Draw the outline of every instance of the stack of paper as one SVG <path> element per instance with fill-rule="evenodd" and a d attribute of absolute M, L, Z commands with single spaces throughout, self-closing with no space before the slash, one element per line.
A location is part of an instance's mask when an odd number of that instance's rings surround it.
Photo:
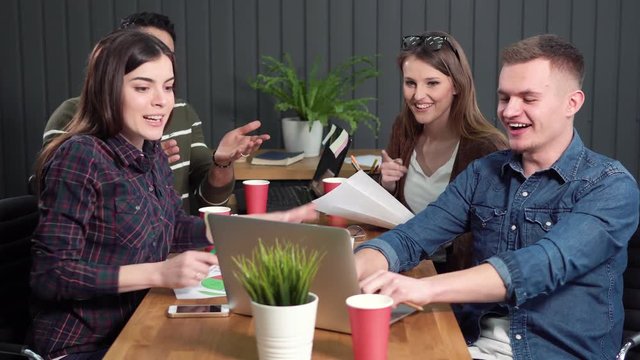
<path fill-rule="evenodd" d="M 316 205 L 317 210 L 327 214 L 344 217 L 355 221 L 378 226 L 390 229 L 405 222 L 415 215 L 411 212 L 378 183 L 362 171 L 358 171 L 345 182 L 327 194 L 313 201 Z"/>
<path fill-rule="evenodd" d="M 201 281 L 198 285 L 191 287 L 173 289 L 177 299 L 199 299 L 226 296 L 224 285 L 221 274 L 220 269 L 218 265 L 214 265 L 210 267 L 207 277 Z"/>

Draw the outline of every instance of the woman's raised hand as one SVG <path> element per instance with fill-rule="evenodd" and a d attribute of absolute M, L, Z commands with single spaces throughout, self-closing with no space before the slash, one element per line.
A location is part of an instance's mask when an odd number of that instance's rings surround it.
<path fill-rule="evenodd" d="M 261 122 L 256 120 L 230 131 L 223 136 L 218 146 L 215 154 L 216 158 L 216 162 L 223 164 L 232 162 L 242 157 L 247 157 L 253 152 L 259 149 L 263 142 L 269 140 L 270 136 L 268 134 L 254 135 L 247 135 L 256 130 L 261 126 Z"/>
<path fill-rule="evenodd" d="M 407 167 L 403 165 L 403 162 L 401 158 L 392 159 L 385 150 L 382 150 L 381 179 L 381 185 L 387 190 L 392 193 L 394 192 L 397 186 L 397 181 L 401 179 L 407 172 Z"/>

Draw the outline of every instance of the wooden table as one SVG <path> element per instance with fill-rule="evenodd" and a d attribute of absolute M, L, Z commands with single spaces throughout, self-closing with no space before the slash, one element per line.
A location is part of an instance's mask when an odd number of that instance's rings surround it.
<path fill-rule="evenodd" d="M 224 298 L 198 300 L 177 300 L 171 289 L 151 289 L 107 353 L 104 359 L 204 359 L 258 359 L 257 346 L 251 317 L 232 314 L 227 318 L 192 318 L 170 319 L 166 317 L 167 307 L 172 304 L 188 304 L 221 303 L 226 302 Z M 392 325 L 389 340 L 389 359 L 470 359 L 460 329 L 448 304 L 434 304 L 425 307 L 425 312 L 414 314 Z M 315 329 L 312 359 L 352 359 L 351 335 Z M 408 274 L 417 277 L 430 276 L 436 273 L 431 261 L 424 261 Z"/>
<path fill-rule="evenodd" d="M 234 171 L 236 180 L 258 179 L 275 180 L 310 180 L 312 179 L 318 164 L 320 156 L 304 158 L 300 161 L 287 166 L 268 166 L 254 165 L 250 164 L 251 156 L 244 162 L 238 161 L 234 162 Z M 370 149 L 356 149 L 351 151 L 347 154 L 360 155 L 380 155 L 380 150 Z M 346 177 L 353 175 L 355 171 L 351 165 L 345 163 L 342 167 L 339 176 Z M 263 152 L 268 150 L 259 150 L 257 153 Z"/>

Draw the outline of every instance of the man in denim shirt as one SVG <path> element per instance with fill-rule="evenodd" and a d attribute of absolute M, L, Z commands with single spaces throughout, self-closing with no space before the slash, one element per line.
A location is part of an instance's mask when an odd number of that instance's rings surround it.
<path fill-rule="evenodd" d="M 573 126 L 574 116 L 584 103 L 584 94 L 581 90 L 584 67 L 583 57 L 576 47 L 555 35 L 540 35 L 515 43 L 504 50 L 498 90 L 499 98 L 497 113 L 508 133 L 511 150 L 496 152 L 469 165 L 434 203 L 406 223 L 359 247 L 355 258 L 363 292 L 379 292 L 393 297 L 395 303 L 407 301 L 423 304 L 438 302 L 466 304 L 456 308 L 460 324 L 474 358 L 557 359 L 613 359 L 621 343 L 624 312 L 622 303 L 623 273 L 627 263 L 627 242 L 637 228 L 640 203 L 637 182 L 620 163 L 586 148 Z M 411 268 L 460 234 L 470 230 L 475 238 L 473 268 L 422 279 L 413 279 L 396 273 Z"/>

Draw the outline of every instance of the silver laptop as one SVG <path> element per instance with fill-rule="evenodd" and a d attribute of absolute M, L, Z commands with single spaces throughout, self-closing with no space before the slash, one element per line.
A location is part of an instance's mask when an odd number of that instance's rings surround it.
<path fill-rule="evenodd" d="M 227 297 L 231 311 L 238 314 L 251 315 L 250 299 L 242 286 L 232 273 L 238 269 L 231 258 L 243 255 L 249 257 L 260 238 L 266 244 L 274 243 L 275 239 L 293 241 L 297 241 L 309 250 L 317 250 L 320 254 L 325 253 L 310 290 L 319 296 L 316 327 L 329 330 L 347 333 L 351 332 L 345 299 L 349 296 L 360 293 L 356 273 L 350 235 L 346 229 L 317 225 L 284 223 L 239 216 L 225 216 L 209 214 L 206 219 L 207 226 L 211 231 L 216 248 Z M 412 308 L 400 304 L 392 313 L 392 323 L 414 312 Z"/>

